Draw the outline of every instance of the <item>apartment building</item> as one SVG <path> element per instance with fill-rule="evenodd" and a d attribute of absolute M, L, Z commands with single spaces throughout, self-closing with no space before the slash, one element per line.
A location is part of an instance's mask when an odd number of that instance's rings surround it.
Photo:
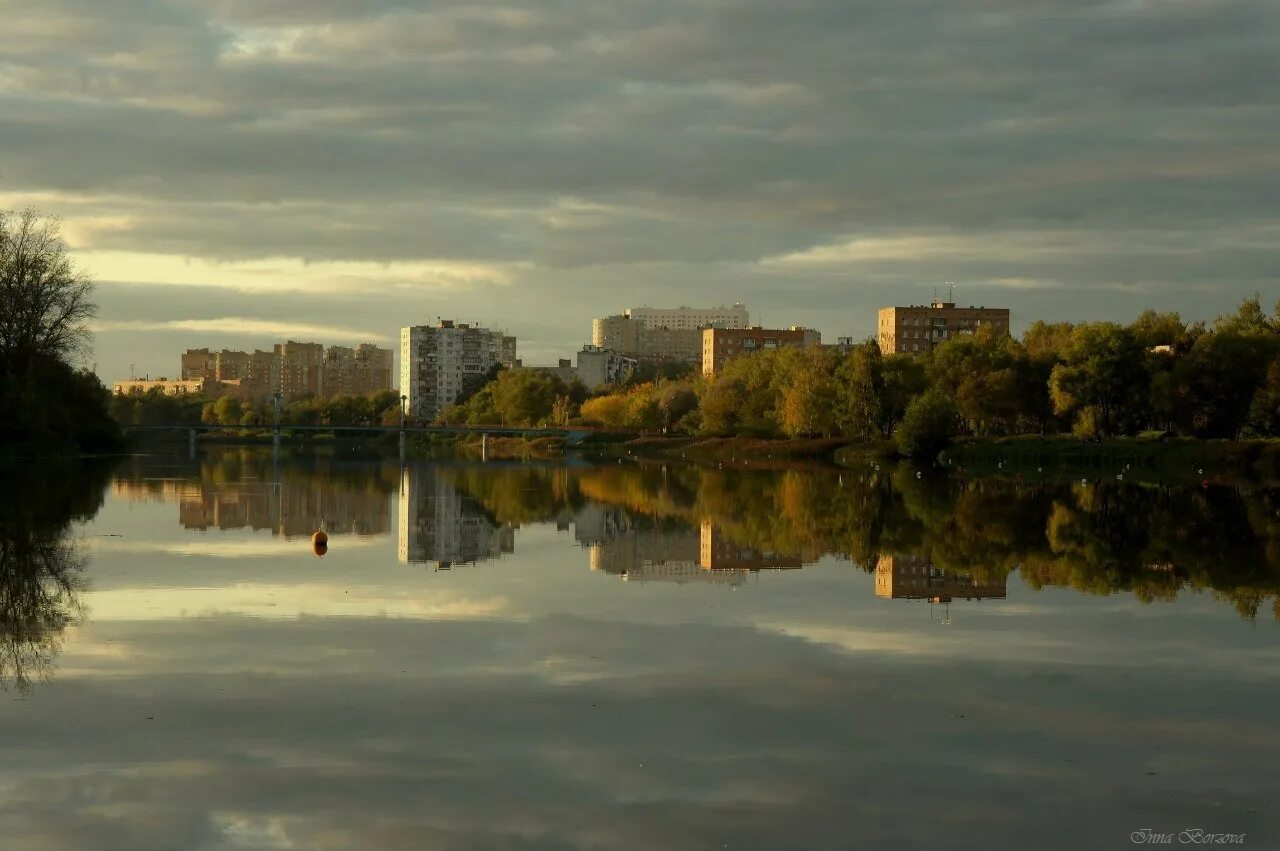
<path fill-rule="evenodd" d="M 697 308 L 684 307 L 667 309 L 645 307 L 628 309 L 622 313 L 593 320 L 592 346 L 609 350 L 640 360 L 672 360 L 697 364 L 701 357 L 701 330 L 708 327 L 731 328 L 746 328 L 749 323 L 749 312 L 745 306 L 737 303 L 731 307 Z"/>
<path fill-rule="evenodd" d="M 325 351 L 322 378 L 322 392 L 324 396 L 344 395 L 363 396 L 391 388 L 394 352 L 390 349 L 381 348 L 364 342 L 354 347 L 330 346 Z"/>
<path fill-rule="evenodd" d="M 727 362 L 737 357 L 758 351 L 782 348 L 804 348 L 821 345 L 821 332 L 793 325 L 790 329 L 765 329 L 761 328 L 733 329 L 707 328 L 702 331 L 702 344 L 701 361 L 703 374 L 713 374 L 721 370 Z"/>
<path fill-rule="evenodd" d="M 615 384 L 625 380 L 638 365 L 638 359 L 624 355 L 616 351 L 587 345 L 577 355 L 577 378 L 590 391 L 607 384 Z"/>
<path fill-rule="evenodd" d="M 216 379 L 216 355 L 206 348 L 200 349 L 189 349 L 181 355 L 180 378 L 182 381 Z"/>
<path fill-rule="evenodd" d="M 249 377 L 249 369 L 250 357 L 246 352 L 227 350 L 223 349 L 215 357 L 215 377 L 220 381 L 247 381 Z"/>
<path fill-rule="evenodd" d="M 498 363 L 515 363 L 516 341 L 502 332 L 442 319 L 436 326 L 414 326 L 401 329 L 400 390 L 407 398 L 407 408 L 410 416 L 424 420 L 435 419 L 461 396 L 482 387 L 486 374 Z"/>
<path fill-rule="evenodd" d="M 750 323 L 748 309 L 739 302 L 731 306 L 720 306 L 708 308 L 694 308 L 683 306 L 676 308 L 662 308 L 640 307 L 627 309 L 623 314 L 644 327 L 666 327 L 675 330 L 698 330 L 708 327 L 735 328 L 748 328 Z"/>
<path fill-rule="evenodd" d="M 959 307 L 952 301 L 935 301 L 927 305 L 913 305 L 881 308 L 878 313 L 877 340 L 883 354 L 927 353 L 940 344 L 959 335 L 972 333 L 982 326 L 992 326 L 1005 335 L 1009 333 L 1010 310 L 1006 308 Z"/>
<path fill-rule="evenodd" d="M 154 379 L 147 378 L 116 381 L 112 386 L 113 393 L 117 395 L 145 394 L 153 390 L 158 390 L 168 396 L 200 395 L 209 393 L 217 388 L 217 382 L 210 378 L 172 380 L 165 377 Z"/>

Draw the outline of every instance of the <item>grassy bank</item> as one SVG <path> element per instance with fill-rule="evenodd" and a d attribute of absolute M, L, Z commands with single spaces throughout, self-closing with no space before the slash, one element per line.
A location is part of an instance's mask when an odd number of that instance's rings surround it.
<path fill-rule="evenodd" d="M 882 457 L 888 448 L 880 444 L 852 444 L 847 440 L 838 438 L 820 439 L 764 439 L 748 437 L 695 437 L 645 436 L 604 446 L 605 454 L 692 461 L 702 463 L 729 463 L 753 466 L 789 466 L 797 464 L 840 463 L 841 456 Z"/>
<path fill-rule="evenodd" d="M 1161 481 L 1197 482 L 1225 477 L 1240 477 L 1265 480 L 1280 480 L 1280 440 L 1228 441 L 1169 438 L 1149 434 L 1130 438 L 1114 438 L 1096 442 L 1083 441 L 1069 436 L 1025 436 L 987 440 L 973 439 L 960 441 L 941 455 L 951 467 L 970 475 L 1081 476 L 1123 475 L 1131 479 L 1148 479 Z"/>

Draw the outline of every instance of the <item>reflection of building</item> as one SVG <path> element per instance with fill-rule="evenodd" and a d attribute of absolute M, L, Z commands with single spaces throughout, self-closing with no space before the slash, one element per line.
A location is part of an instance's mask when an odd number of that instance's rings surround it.
<path fill-rule="evenodd" d="M 580 511 L 575 519 L 575 537 L 589 549 L 589 569 L 618 576 L 624 581 L 657 582 L 708 582 L 737 585 L 745 581 L 746 570 L 705 571 L 699 566 L 700 538 L 698 533 L 686 527 L 666 529 L 653 525 L 648 518 L 632 517 L 621 509 L 590 504 Z"/>
<path fill-rule="evenodd" d="M 930 304 L 880 308 L 878 316 L 878 342 L 883 353 L 887 354 L 931 351 L 936 346 L 959 335 L 970 334 L 980 327 L 991 326 L 1008 335 L 1010 312 L 1007 308 L 957 307 L 955 303 L 936 300 Z"/>
<path fill-rule="evenodd" d="M 461 491 L 450 481 L 445 468 L 434 467 L 408 467 L 402 470 L 399 503 L 399 525 L 398 556 L 401 563 L 428 563 L 438 569 L 447 569 L 454 564 L 492 560 L 514 551 L 514 530 L 511 526 L 494 522 L 479 501 Z"/>
<path fill-rule="evenodd" d="M 329 535 L 353 534 L 364 535 L 385 534 L 390 528 L 389 493 L 381 489 L 345 487 L 339 482 L 327 481 L 324 487 L 315 487 L 314 478 L 304 477 L 279 481 L 214 482 L 209 474 L 198 480 L 165 479 L 136 481 L 117 479 L 112 486 L 115 495 L 132 499 L 156 499 L 179 502 L 179 523 L 185 528 L 195 530 L 249 528 L 287 537 L 308 536 L 323 527 Z"/>
<path fill-rule="evenodd" d="M 794 326 L 788 329 L 767 329 L 759 328 L 731 329 L 709 328 L 702 331 L 700 351 L 703 374 L 718 373 L 731 360 L 753 352 L 785 348 L 804 348 L 821 345 L 821 334 L 815 330 Z"/>
<path fill-rule="evenodd" d="M 1006 595 L 1006 582 L 1002 579 L 987 583 L 978 583 L 971 576 L 933 566 L 928 559 L 918 555 L 882 555 L 877 562 L 875 589 L 877 596 L 898 599 L 926 599 L 944 604 L 954 599 L 976 600 L 987 599 L 1004 599 Z"/>
<path fill-rule="evenodd" d="M 741 570 L 754 571 L 764 569 L 797 569 L 803 567 L 802 557 L 757 550 L 732 541 L 711 522 L 704 522 L 701 528 L 699 555 L 699 564 L 705 570 Z"/>

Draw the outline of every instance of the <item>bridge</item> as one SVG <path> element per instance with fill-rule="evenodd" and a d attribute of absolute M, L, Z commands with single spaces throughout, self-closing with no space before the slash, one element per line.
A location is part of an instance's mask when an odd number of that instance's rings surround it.
<path fill-rule="evenodd" d="M 411 424 L 386 426 L 382 425 L 293 425 L 284 423 L 267 425 L 225 425 L 200 423 L 202 424 L 138 424 L 120 426 L 125 434 L 135 431 L 188 431 L 189 447 L 194 452 L 198 432 L 213 432 L 272 433 L 274 446 L 279 446 L 282 433 L 330 433 L 399 434 L 400 455 L 405 455 L 407 435 L 416 433 L 429 434 L 480 435 L 482 455 L 487 455 L 488 436 L 549 437 L 563 437 L 567 446 L 576 445 L 595 432 L 591 429 L 577 428 L 520 427 L 500 425 L 430 426 Z"/>

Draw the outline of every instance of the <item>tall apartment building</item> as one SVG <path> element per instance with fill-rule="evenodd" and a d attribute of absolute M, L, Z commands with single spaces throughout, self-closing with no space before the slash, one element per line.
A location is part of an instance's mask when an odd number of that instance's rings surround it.
<path fill-rule="evenodd" d="M 954 302 L 935 301 L 927 305 L 917 305 L 880 308 L 878 315 L 877 341 L 883 354 L 928 352 L 938 345 L 961 334 L 969 334 L 984 326 L 992 326 L 1005 335 L 1009 333 L 1010 310 L 1006 308 L 958 307 Z"/>
<path fill-rule="evenodd" d="M 322 392 L 323 396 L 346 395 L 362 396 L 391 388 L 394 351 L 365 343 L 352 347 L 331 346 L 325 350 L 322 377 Z"/>
<path fill-rule="evenodd" d="M 426 420 L 434 419 L 465 393 L 472 392 L 482 386 L 486 373 L 496 365 L 515 362 L 515 338 L 506 336 L 501 332 L 442 319 L 436 326 L 414 326 L 401 328 L 401 351 L 400 390 L 407 398 L 407 407 L 410 417 Z"/>
<path fill-rule="evenodd" d="M 216 378 L 220 381 L 246 381 L 249 377 L 249 363 L 250 357 L 246 352 L 224 350 L 217 353 L 215 360 Z"/>
<path fill-rule="evenodd" d="M 708 327 L 729 328 L 747 328 L 749 323 L 749 312 L 745 306 L 737 303 L 731 307 L 697 308 L 684 307 L 668 309 L 643 307 L 629 309 L 622 313 L 593 320 L 592 346 L 642 360 L 674 360 L 697 364 L 701 357 L 701 330 Z"/>
<path fill-rule="evenodd" d="M 248 356 L 248 384 L 254 391 L 265 395 L 269 395 L 280 391 L 280 366 L 278 354 L 273 350 L 256 350 Z"/>
<path fill-rule="evenodd" d="M 216 379 L 216 355 L 206 348 L 201 349 L 189 349 L 181 355 L 180 379 L 184 381 Z"/>
<path fill-rule="evenodd" d="M 708 328 L 703 330 L 701 360 L 703 374 L 713 374 L 721 370 L 727 362 L 737 357 L 758 351 L 782 348 L 804 348 L 821 345 L 821 334 L 817 330 L 794 326 L 789 329 L 765 329 L 759 328 L 733 329 Z"/>
<path fill-rule="evenodd" d="M 304 394 L 323 395 L 365 395 L 392 388 L 394 351 L 367 343 L 352 347 L 331 347 L 327 350 L 320 344 L 289 341 L 270 350 L 256 350 L 251 353 L 223 349 L 215 353 L 207 349 L 191 349 L 181 355 L 182 380 L 220 383 L 221 389 L 236 388 L 236 392 L 245 396 L 269 396 L 280 391 L 286 398 Z"/>
<path fill-rule="evenodd" d="M 287 398 L 306 394 L 321 395 L 324 357 L 324 347 L 316 343 L 302 343 L 293 341 L 274 346 L 279 359 L 280 381 L 280 392 Z"/>
<path fill-rule="evenodd" d="M 746 328 L 750 325 L 748 309 L 740 303 L 736 303 L 732 306 L 720 306 L 709 308 L 694 308 L 683 306 L 676 308 L 661 308 L 639 307 L 626 310 L 623 314 L 646 327 L 665 327 L 677 330 L 697 330 L 708 327 L 735 328 Z"/>

